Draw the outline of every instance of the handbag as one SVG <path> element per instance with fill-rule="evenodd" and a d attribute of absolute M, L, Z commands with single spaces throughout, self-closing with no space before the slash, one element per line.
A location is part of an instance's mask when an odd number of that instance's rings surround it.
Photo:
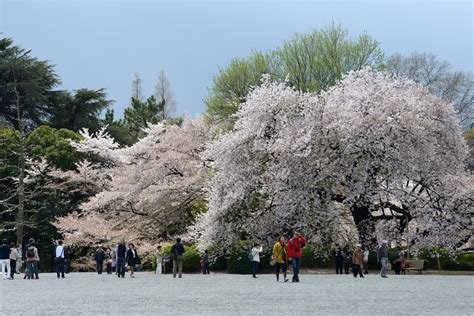
<path fill-rule="evenodd" d="M 275 265 L 277 260 L 275 256 L 273 254 L 272 256 L 269 263 L 270 263 L 271 266 L 274 266 Z"/>
<path fill-rule="evenodd" d="M 277 260 L 278 257 L 280 256 L 284 249 L 282 245 L 282 248 L 279 254 L 277 255 L 279 256 L 274 257 L 276 256 L 272 255 L 270 261 L 270 265 L 273 266 L 276 264 Z"/>

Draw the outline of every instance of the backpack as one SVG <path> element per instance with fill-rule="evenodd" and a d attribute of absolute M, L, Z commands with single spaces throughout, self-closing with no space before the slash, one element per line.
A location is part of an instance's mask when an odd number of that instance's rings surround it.
<path fill-rule="evenodd" d="M 252 251 L 251 250 L 248 254 L 248 258 L 250 262 L 251 261 L 252 262 L 254 258 L 253 253 L 252 255 Z"/>
<path fill-rule="evenodd" d="M 26 257 L 29 258 L 34 258 L 35 256 L 35 247 L 33 246 L 28 246 L 26 250 Z"/>

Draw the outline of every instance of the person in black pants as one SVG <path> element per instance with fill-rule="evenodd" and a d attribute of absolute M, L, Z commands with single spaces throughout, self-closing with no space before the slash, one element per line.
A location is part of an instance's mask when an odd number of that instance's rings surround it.
<path fill-rule="evenodd" d="M 57 246 L 55 250 L 55 260 L 56 268 L 57 278 L 65 278 L 64 269 L 64 253 L 65 251 L 63 245 L 63 240 L 59 240 Z"/>
<path fill-rule="evenodd" d="M 349 271 L 351 267 L 352 263 L 352 255 L 353 255 L 349 248 L 350 247 L 346 245 L 344 248 L 344 255 L 345 253 L 344 262 L 344 270 L 345 274 L 349 274 Z"/>
<path fill-rule="evenodd" d="M 336 264 L 336 274 L 343 274 L 344 259 L 344 255 L 343 251 L 339 246 L 335 256 Z"/>
<path fill-rule="evenodd" d="M 65 272 L 66 274 L 70 273 L 71 269 L 71 251 L 69 246 L 66 246 L 64 250 L 64 254 Z"/>
<path fill-rule="evenodd" d="M 135 248 L 133 243 L 129 243 L 129 248 L 126 255 L 126 261 L 130 268 L 131 278 L 134 278 L 134 275 L 135 265 L 139 264 L 140 260 L 137 252 Z"/>
<path fill-rule="evenodd" d="M 116 268 L 117 270 L 117 274 L 120 279 L 120 277 L 124 278 L 125 276 L 125 257 L 127 252 L 127 248 L 125 244 L 125 242 L 121 242 L 121 243 L 117 245 L 116 252 L 117 264 Z"/>
<path fill-rule="evenodd" d="M 203 274 L 210 274 L 209 265 L 209 255 L 208 250 L 205 250 L 205 252 L 202 259 L 203 260 L 203 264 L 202 271 L 203 269 Z"/>
<path fill-rule="evenodd" d="M 99 244 L 99 248 L 96 250 L 95 255 L 96 266 L 96 270 L 98 274 L 102 274 L 103 268 L 103 263 L 105 259 L 105 254 L 101 244 L 100 246 Z"/>

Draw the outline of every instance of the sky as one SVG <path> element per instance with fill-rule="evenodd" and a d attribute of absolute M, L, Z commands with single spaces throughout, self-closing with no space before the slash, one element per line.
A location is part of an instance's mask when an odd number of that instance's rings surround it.
<path fill-rule="evenodd" d="M 51 62 L 62 81 L 60 88 L 71 90 L 83 88 L 95 89 L 106 88 L 109 98 L 115 101 L 112 107 L 118 117 L 122 117 L 123 111 L 130 103 L 131 85 L 135 73 L 139 74 L 143 82 L 143 95 L 148 96 L 153 93 L 161 69 L 165 70 L 177 102 L 177 114 L 186 113 L 195 116 L 205 112 L 204 99 L 220 67 L 225 67 L 232 58 L 248 56 L 252 50 L 267 51 L 278 47 L 296 33 L 307 33 L 336 22 L 348 29 L 350 37 L 354 38 L 365 31 L 380 42 L 382 48 L 387 55 L 398 52 L 405 54 L 415 51 L 435 54 L 442 60 L 450 61 L 454 70 L 474 72 L 474 59 L 473 26 L 474 6 L 472 1 L 267 1 L 162 1 L 86 0 L 80 1 L 0 0 L 0 36 L 12 37 L 19 46 L 30 49 L 33 56 Z"/>

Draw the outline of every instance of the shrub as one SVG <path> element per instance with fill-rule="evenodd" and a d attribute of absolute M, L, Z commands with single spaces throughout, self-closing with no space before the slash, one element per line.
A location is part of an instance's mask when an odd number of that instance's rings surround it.
<path fill-rule="evenodd" d="M 200 266 L 199 262 L 201 257 L 196 245 L 194 244 L 190 246 L 184 244 L 185 252 L 182 257 L 183 261 L 183 271 L 188 272 L 196 272 L 200 270 Z M 168 272 L 172 272 L 172 268 L 173 264 L 172 260 L 173 256 L 172 257 L 171 250 L 172 246 L 173 245 L 169 244 L 162 247 L 164 255 L 169 257 L 171 261 L 165 263 L 164 270 Z M 155 261 L 154 266 L 156 270 L 156 259 Z"/>
<path fill-rule="evenodd" d="M 243 241 L 238 241 L 233 244 L 227 261 L 227 270 L 229 273 L 242 274 L 250 274 L 252 271 L 252 266 L 250 260 L 248 259 L 248 255 L 253 245 L 253 241 L 247 240 L 241 240 Z"/>

